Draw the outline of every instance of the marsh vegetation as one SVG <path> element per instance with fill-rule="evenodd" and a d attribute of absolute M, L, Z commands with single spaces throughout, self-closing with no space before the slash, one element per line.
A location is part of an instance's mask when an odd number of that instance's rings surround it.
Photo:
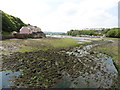
<path fill-rule="evenodd" d="M 56 38 L 48 37 L 50 38 L 42 39 L 23 39 L 25 40 L 18 39 L 4 40 L 3 43 L 4 46 L 2 50 L 3 50 L 2 57 L 3 55 L 3 65 L 2 70 L 9 71 L 20 72 L 21 74 L 12 81 L 15 81 L 14 85 L 12 85 L 12 87 L 21 88 L 69 88 L 93 88 L 91 87 L 98 88 L 106 88 L 115 87 L 117 81 L 117 77 L 118 73 L 112 61 L 111 55 L 107 55 L 107 51 L 106 54 L 102 54 L 103 52 L 99 50 L 101 45 L 101 47 L 107 45 L 112 44 L 112 41 L 106 40 L 96 40 L 93 38 L 92 42 L 86 42 L 82 40 L 73 38 Z M 77 42 L 82 42 L 81 44 Z"/>

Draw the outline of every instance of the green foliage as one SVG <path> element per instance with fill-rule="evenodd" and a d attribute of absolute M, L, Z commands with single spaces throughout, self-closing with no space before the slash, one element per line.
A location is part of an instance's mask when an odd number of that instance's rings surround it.
<path fill-rule="evenodd" d="M 111 30 L 109 29 L 104 29 L 103 28 L 102 33 L 105 34 L 109 31 Z"/>
<path fill-rule="evenodd" d="M 9 35 L 10 33 L 11 32 L 6 32 L 2 31 L 2 34 L 5 35 Z"/>
<path fill-rule="evenodd" d="M 94 36 L 98 35 L 102 36 L 104 33 L 106 36 L 107 37 L 111 37 L 120 38 L 120 28 L 113 28 L 109 29 L 104 29 L 98 32 L 99 31 L 93 30 L 71 30 L 67 32 L 67 35 L 75 36 L 78 35 L 90 35 L 90 36 L 94 35 Z M 100 33 L 99 34 L 99 32 L 100 32 Z"/>
<path fill-rule="evenodd" d="M 18 52 L 26 52 L 33 51 L 44 50 L 45 51 L 49 49 L 62 48 L 74 46 L 79 45 L 78 41 L 75 39 L 63 38 L 59 39 L 57 38 L 54 38 L 50 39 L 27 39 L 23 41 L 22 39 L 22 45 L 20 49 L 19 48 Z"/>
<path fill-rule="evenodd" d="M 2 34 L 5 34 L 3 32 L 8 32 L 9 33 L 13 31 L 17 31 L 18 32 L 21 27 L 25 25 L 27 25 L 23 23 L 20 18 L 16 17 L 10 15 L 5 13 L 2 11 L 2 30 Z"/>
<path fill-rule="evenodd" d="M 106 33 L 107 38 L 108 37 L 115 37 L 120 38 L 120 28 L 114 28 L 110 30 Z"/>
<path fill-rule="evenodd" d="M 78 35 L 91 35 L 89 36 L 96 35 L 101 35 L 94 30 L 71 30 L 66 33 L 69 35 L 75 36 Z"/>

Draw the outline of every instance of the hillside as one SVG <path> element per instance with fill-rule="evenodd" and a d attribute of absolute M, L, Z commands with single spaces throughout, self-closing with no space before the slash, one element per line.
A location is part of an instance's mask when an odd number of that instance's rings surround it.
<path fill-rule="evenodd" d="M 8 34 L 13 31 L 17 31 L 18 32 L 21 27 L 25 25 L 26 25 L 20 18 L 10 15 L 2 11 L 2 15 L 1 13 L 2 17 L 2 34 Z"/>

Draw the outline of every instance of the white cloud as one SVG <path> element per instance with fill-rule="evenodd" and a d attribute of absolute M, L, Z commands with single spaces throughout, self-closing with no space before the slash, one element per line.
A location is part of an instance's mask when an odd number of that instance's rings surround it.
<path fill-rule="evenodd" d="M 94 27 L 117 27 L 117 14 L 115 17 L 114 14 L 110 14 L 110 13 L 106 11 L 111 9 L 111 8 L 116 6 L 118 2 L 118 0 L 56 0 L 58 1 L 54 0 L 3 0 L 2 3 L 4 3 L 0 7 L 2 10 L 15 16 L 17 16 L 27 23 L 30 23 L 38 26 L 42 28 L 43 31 L 67 31 L 71 29 L 76 29 Z M 7 4 L 5 3 L 8 2 Z M 54 3 L 49 3 L 52 2 Z M 13 3 L 14 1 L 14 5 Z M 57 5 L 54 5 L 55 4 Z M 7 7 L 4 7 L 5 6 Z M 117 8 L 116 9 L 117 11 Z"/>

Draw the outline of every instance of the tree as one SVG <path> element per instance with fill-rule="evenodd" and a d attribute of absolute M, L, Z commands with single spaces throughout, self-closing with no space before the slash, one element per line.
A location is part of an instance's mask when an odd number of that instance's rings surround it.
<path fill-rule="evenodd" d="M 94 35 L 98 35 L 95 30 L 71 30 L 66 33 L 69 35 L 75 36 L 78 35 L 91 35 L 89 36 Z"/>
<path fill-rule="evenodd" d="M 6 32 L 11 33 L 13 31 L 17 31 L 18 32 L 21 27 L 27 24 L 24 24 L 20 18 L 12 16 L 6 13 L 5 14 L 2 10 L 2 33 Z"/>
<path fill-rule="evenodd" d="M 113 28 L 109 30 L 106 34 L 107 37 L 120 37 L 120 28 Z"/>

